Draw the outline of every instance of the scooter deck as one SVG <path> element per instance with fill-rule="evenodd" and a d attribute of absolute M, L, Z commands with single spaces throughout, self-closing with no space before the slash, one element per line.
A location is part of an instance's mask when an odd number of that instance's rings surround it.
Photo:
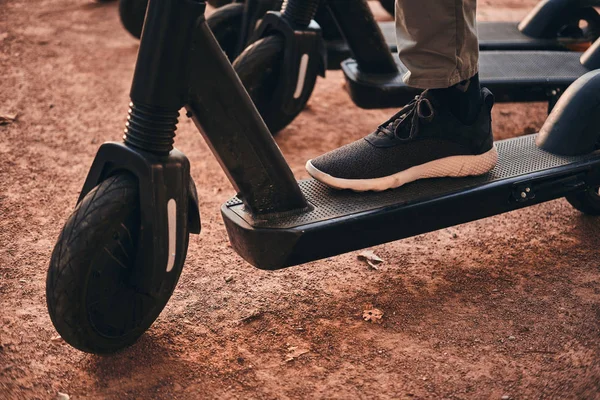
<path fill-rule="evenodd" d="M 478 33 L 480 50 L 513 50 L 517 51 L 532 50 L 546 50 L 553 51 L 566 50 L 565 43 L 555 39 L 543 39 L 533 38 L 523 34 L 518 29 L 518 22 L 478 22 Z M 341 62 L 348 58 L 353 57 L 347 43 L 343 40 L 328 41 L 327 44 L 329 69 L 338 69 Z M 379 26 L 388 45 L 392 52 L 397 52 L 397 43 L 395 33 L 395 23 L 392 21 L 380 22 Z"/>
<path fill-rule="evenodd" d="M 278 269 L 436 230 L 513 210 L 561 197 L 569 193 L 600 184 L 600 152 L 574 157 L 557 156 L 540 150 L 535 144 L 535 134 L 496 142 L 500 163 L 486 175 L 464 178 L 442 178 L 417 181 L 394 190 L 358 193 L 331 189 L 314 180 L 306 180 L 298 183 L 310 205 L 309 210 L 257 217 L 249 213 L 238 198 L 233 198 L 222 206 L 222 213 L 232 246 L 249 263 L 261 269 Z"/>
<path fill-rule="evenodd" d="M 578 78 L 590 70 L 580 63 L 581 54 L 574 52 L 540 51 L 489 51 L 480 53 L 479 64 L 480 79 L 482 86 L 488 87 L 495 95 L 496 101 L 505 102 L 546 101 L 551 99 L 553 90 L 563 91 Z M 402 78 L 407 69 L 395 55 L 399 72 L 394 74 L 366 74 L 359 71 L 356 61 L 352 59 L 345 60 L 342 65 L 350 95 L 355 104 L 363 108 L 401 107 L 418 95 L 422 90 L 404 85 Z"/>
<path fill-rule="evenodd" d="M 477 23 L 479 46 L 480 50 L 565 50 L 565 43 L 555 39 L 545 39 L 533 38 L 520 32 L 518 28 L 519 22 L 492 22 L 485 21 Z M 380 28 L 390 46 L 396 50 L 395 22 L 380 22 Z"/>

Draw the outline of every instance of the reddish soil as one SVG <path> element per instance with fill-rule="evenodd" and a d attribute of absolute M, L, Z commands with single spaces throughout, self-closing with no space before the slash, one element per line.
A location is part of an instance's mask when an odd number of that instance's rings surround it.
<path fill-rule="evenodd" d="M 121 28 L 114 3 L 61 0 L 14 0 L 0 2 L 0 113 L 18 113 L 17 120 L 0 128 L 0 399 L 53 399 L 60 391 L 76 399 L 176 399 L 223 398 L 294 399 L 402 398 L 495 399 L 600 398 L 600 227 L 597 219 L 582 215 L 562 200 L 372 248 L 386 262 L 373 271 L 352 253 L 276 272 L 254 270 L 230 248 L 218 207 L 235 193 L 190 120 L 182 119 L 176 144 L 190 159 L 201 202 L 203 234 L 192 237 L 185 268 L 171 301 L 152 328 L 132 347 L 116 355 L 102 357 L 78 352 L 58 338 L 45 309 L 45 271 L 59 230 L 73 208 L 81 186 L 99 143 L 120 138 L 138 43 Z M 340 72 L 328 72 L 327 78 L 319 81 L 307 110 L 276 139 L 298 178 L 306 178 L 304 160 L 363 136 L 388 117 L 394 110 L 363 111 L 353 106 L 344 90 Z M 537 131 L 545 119 L 545 104 L 498 105 L 494 112 L 494 129 L 498 139 Z M 535 0 L 480 1 L 481 17 L 487 19 L 520 19 Z M 385 313 L 380 324 L 362 321 L 362 312 L 369 303 Z M 290 352 L 299 356 L 286 362 Z"/>

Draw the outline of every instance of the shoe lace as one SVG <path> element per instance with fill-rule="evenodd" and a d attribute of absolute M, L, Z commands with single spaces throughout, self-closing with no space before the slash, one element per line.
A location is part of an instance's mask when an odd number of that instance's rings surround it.
<path fill-rule="evenodd" d="M 419 127 L 422 122 L 428 123 L 433 120 L 435 113 L 433 106 L 429 98 L 425 95 L 427 91 L 425 91 L 417 96 L 397 113 L 377 128 L 377 133 L 390 137 L 395 137 L 402 140 L 410 140 L 415 138 L 419 132 Z M 408 136 L 400 136 L 398 132 L 408 132 Z M 408 127 L 407 124 L 410 124 L 408 129 L 403 129 Z"/>

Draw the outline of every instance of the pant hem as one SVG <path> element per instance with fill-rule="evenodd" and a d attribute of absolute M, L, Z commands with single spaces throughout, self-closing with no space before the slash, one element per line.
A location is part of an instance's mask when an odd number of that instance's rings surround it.
<path fill-rule="evenodd" d="M 404 83 L 409 86 L 424 89 L 432 89 L 447 88 L 465 80 L 469 79 L 478 73 L 478 68 L 454 72 L 451 77 L 430 79 L 432 78 L 423 79 L 425 78 L 412 78 L 410 71 L 404 74 L 403 79 Z"/>

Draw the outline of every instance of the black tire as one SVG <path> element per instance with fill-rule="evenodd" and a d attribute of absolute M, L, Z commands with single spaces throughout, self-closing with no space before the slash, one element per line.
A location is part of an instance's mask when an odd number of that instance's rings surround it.
<path fill-rule="evenodd" d="M 600 188 L 596 187 L 597 188 L 592 188 L 582 192 L 578 192 L 572 195 L 566 196 L 567 201 L 576 209 L 586 214 L 593 215 L 595 216 L 600 215 Z"/>
<path fill-rule="evenodd" d="M 225 5 L 217 10 L 207 18 L 207 23 L 213 34 L 217 40 L 221 48 L 227 55 L 231 62 L 237 57 L 237 48 L 243 19 L 244 7 L 243 3 L 234 3 Z"/>
<path fill-rule="evenodd" d="M 277 89 L 277 85 L 290 83 L 290 79 L 281 79 L 280 75 L 283 61 L 284 49 L 284 41 L 282 37 L 274 35 L 259 40 L 244 50 L 234 61 L 233 66 L 265 122 L 273 134 L 281 130 L 291 122 L 304 108 L 315 86 L 318 71 L 307 71 L 304 84 L 306 89 L 296 108 L 287 111 L 277 107 L 273 102 L 273 96 Z"/>
<path fill-rule="evenodd" d="M 67 343 L 80 350 L 92 353 L 111 353 L 122 349 L 134 343 L 153 323 L 168 301 L 178 280 L 181 269 L 173 268 L 174 276 L 159 298 L 151 297 L 137 291 L 130 282 L 130 278 L 135 257 L 140 222 L 139 209 L 139 191 L 136 179 L 128 174 L 120 174 L 107 179 L 91 191 L 75 209 L 65 224 L 53 251 L 47 276 L 46 289 L 47 305 L 51 319 L 57 331 Z M 188 235 L 184 247 L 187 251 Z"/>
<path fill-rule="evenodd" d="M 219 8 L 224 6 L 233 2 L 233 0 L 207 0 L 208 4 L 213 7 L 215 8 Z"/>
<path fill-rule="evenodd" d="M 221 47 L 231 61 L 237 56 L 237 46 L 241 28 L 244 9 L 243 3 L 237 3 L 229 4 L 225 5 L 217 10 L 207 18 L 207 23 Z M 133 36 L 139 39 L 141 37 L 148 0 L 119 0 L 119 13 L 121 21 L 126 30 Z"/>
<path fill-rule="evenodd" d="M 148 0 L 119 0 L 119 15 L 122 23 L 126 30 L 133 36 L 139 39 L 141 35 L 145 17 Z"/>
<path fill-rule="evenodd" d="M 579 14 L 579 18 L 587 23 L 587 27 L 582 30 L 583 37 L 590 41 L 592 44 L 600 35 L 600 14 L 592 7 L 588 7 L 580 10 Z"/>
<path fill-rule="evenodd" d="M 395 0 L 379 0 L 380 3 L 385 10 L 393 17 L 395 16 Z"/>

